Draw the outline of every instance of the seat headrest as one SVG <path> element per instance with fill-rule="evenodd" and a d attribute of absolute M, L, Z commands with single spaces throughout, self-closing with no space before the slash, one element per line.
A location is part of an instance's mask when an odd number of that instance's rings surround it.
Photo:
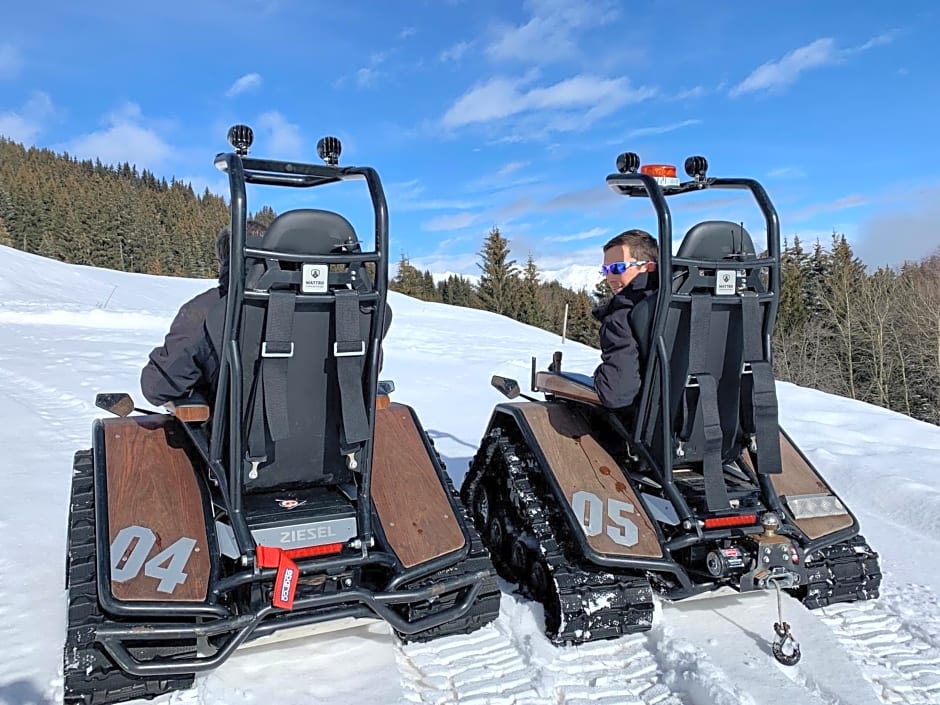
<path fill-rule="evenodd" d="M 342 216 L 334 212 L 318 209 L 295 209 L 281 214 L 273 221 L 267 230 L 262 244 L 262 248 L 297 254 L 323 254 L 345 251 L 359 251 L 359 243 L 352 225 Z"/>
<path fill-rule="evenodd" d="M 685 236 L 675 256 L 681 258 L 715 260 L 757 256 L 750 234 L 739 224 L 728 221 L 705 221 L 692 227 Z"/>

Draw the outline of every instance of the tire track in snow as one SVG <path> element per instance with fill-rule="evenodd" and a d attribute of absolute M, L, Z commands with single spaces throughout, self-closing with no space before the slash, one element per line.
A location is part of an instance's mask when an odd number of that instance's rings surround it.
<path fill-rule="evenodd" d="M 425 705 L 450 705 L 457 702 L 478 705 L 539 705 L 547 701 L 537 689 L 526 663 L 511 641 L 496 624 L 491 624 L 471 634 L 452 636 L 425 643 L 403 645 L 396 641 L 396 658 L 399 667 L 401 683 L 407 702 Z"/>
<path fill-rule="evenodd" d="M 71 466 L 71 450 L 62 453 L 62 475 L 44 475 L 26 480 L 36 470 L 28 466 L 7 467 L 4 472 L 9 486 L 30 489 L 19 493 L 0 521 L 0 531 L 11 537 L 6 550 L 0 554 L 0 593 L 4 598 L 0 603 L 0 644 L 24 644 L 24 648 L 8 649 L 0 663 L 0 687 L 21 680 L 29 681 L 43 697 L 58 690 L 60 699 L 62 684 L 62 665 L 46 652 L 39 653 L 35 640 L 27 636 L 51 628 L 47 622 L 36 619 L 33 605 L 37 600 L 55 602 L 50 608 L 65 615 L 64 578 L 64 529 L 61 535 L 51 533 L 31 507 L 40 507 L 54 500 L 58 489 L 65 498 L 68 484 L 60 488 L 58 477 L 67 478 L 66 469 Z M 32 445 L 37 456 L 75 444 L 74 417 L 93 408 L 76 397 L 0 366 L 0 386 L 11 418 L 15 419 L 14 429 L 18 427 L 21 414 L 39 418 L 41 428 L 30 438 L 15 438 L 17 442 Z M 23 572 L 36 555 L 53 555 L 53 571 L 46 575 L 45 568 Z M 61 527 L 65 525 L 68 505 L 66 500 L 62 504 Z M 61 646 L 65 639 L 64 628 L 55 640 Z M 40 673 L 35 669 L 38 661 L 44 663 Z M 55 664 L 58 670 L 51 671 L 46 668 Z"/>
<path fill-rule="evenodd" d="M 684 693 L 684 701 L 690 705 L 758 705 L 757 701 L 749 694 L 737 687 L 731 678 L 709 658 L 706 652 L 681 635 L 678 630 L 669 624 L 668 616 L 664 615 L 662 602 L 656 600 L 652 630 L 647 634 L 650 652 L 662 673 L 665 685 L 675 691 Z"/>
<path fill-rule="evenodd" d="M 601 641 L 557 650 L 555 658 L 543 664 L 556 702 L 571 705 L 682 705 L 683 701 L 666 684 L 658 662 L 650 650 L 647 635 L 636 634 L 609 641 Z"/>
<path fill-rule="evenodd" d="M 829 606 L 816 611 L 820 618 L 835 634 L 847 653 L 860 667 L 881 701 L 887 705 L 935 705 L 940 702 L 940 606 L 936 597 L 924 586 L 909 585 L 899 588 L 884 587 L 880 600 Z"/>
<path fill-rule="evenodd" d="M 74 417 L 95 412 L 97 408 L 91 403 L 55 387 L 0 367 L 0 385 L 12 400 L 43 421 L 47 429 L 51 428 L 66 432 L 69 438 L 74 437 Z M 90 433 L 83 447 L 90 445 Z M 61 434 L 55 434 L 57 439 L 63 438 Z"/>
<path fill-rule="evenodd" d="M 771 648 L 774 637 L 772 626 L 777 619 L 776 600 L 772 593 L 755 592 L 746 594 L 710 595 L 663 606 L 662 613 L 656 615 L 651 636 L 653 647 L 670 687 L 687 693 L 690 703 L 696 705 L 755 705 L 766 702 L 784 702 L 796 705 L 875 705 L 879 702 L 861 668 L 852 660 L 827 626 L 795 599 L 788 598 L 783 601 L 784 617 L 802 648 L 802 660 L 794 666 L 783 666 L 775 660 Z"/>
<path fill-rule="evenodd" d="M 547 705 L 683 705 L 684 701 L 668 687 L 655 656 L 650 650 L 648 635 L 641 634 L 565 648 L 553 646 L 543 635 L 541 608 L 532 603 L 504 593 L 499 618 L 491 625 L 468 635 L 453 636 L 423 644 L 396 645 L 396 654 L 407 702 L 423 705 L 442 705 L 456 703 L 478 705 Z"/>
<path fill-rule="evenodd" d="M 74 446 L 74 450 L 92 445 L 90 432 L 80 436 L 76 431 L 75 417 L 95 415 L 95 410 L 106 415 L 92 404 L 58 388 L 4 368 L 0 367 L 0 386 L 9 400 L 25 412 L 41 419 L 42 429 L 32 441 L 43 448 Z M 56 674 L 43 684 L 43 675 L 32 673 L 31 654 L 16 650 L 6 653 L 14 658 L 0 661 L 0 689 L 11 675 L 27 678 L 44 697 L 38 705 L 49 705 L 62 702 L 64 691 L 60 648 Z M 23 634 L 24 629 L 29 629 L 29 624 L 17 619 L 21 615 L 28 615 L 30 610 L 10 606 L 4 601 L 0 601 L 0 644 L 29 643 Z M 205 697 L 204 679 L 198 678 L 191 689 L 167 694 L 150 701 L 136 702 L 169 703 L 176 705 L 202 705 L 213 700 Z M 57 592 L 64 579 L 64 574 L 55 585 L 55 592 L 51 591 L 42 599 L 62 599 L 63 619 L 65 615 L 65 594 Z M 15 575 L 7 558 L 0 553 L 0 577 Z M 17 596 L 22 593 L 0 583 L 0 595 Z M 62 559 L 56 562 L 56 566 L 64 564 L 65 546 L 61 545 Z M 67 504 L 61 520 L 64 526 L 68 516 Z M 61 637 L 57 644 L 65 644 L 64 624 Z M 71 449 L 63 462 L 70 464 Z M 0 530 L 6 528 L 0 519 Z"/>

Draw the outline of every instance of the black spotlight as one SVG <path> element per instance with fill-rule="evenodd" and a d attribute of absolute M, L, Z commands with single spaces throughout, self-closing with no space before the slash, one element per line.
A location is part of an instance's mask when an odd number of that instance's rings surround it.
<path fill-rule="evenodd" d="M 227 139 L 229 143 L 234 149 L 239 156 L 246 156 L 253 142 L 253 131 L 248 125 L 236 124 L 228 129 Z"/>
<path fill-rule="evenodd" d="M 630 152 L 619 154 L 616 161 L 616 166 L 619 173 L 623 174 L 632 173 L 636 173 L 640 165 L 640 158 L 636 153 Z"/>
<path fill-rule="evenodd" d="M 341 152 L 341 143 L 339 139 L 330 135 L 319 140 L 317 144 L 317 152 L 320 158 L 329 166 L 336 166 Z"/>
<path fill-rule="evenodd" d="M 701 156 L 693 156 L 685 159 L 684 167 L 687 174 L 695 180 L 703 180 L 706 175 L 708 167 L 708 163 L 705 157 Z"/>

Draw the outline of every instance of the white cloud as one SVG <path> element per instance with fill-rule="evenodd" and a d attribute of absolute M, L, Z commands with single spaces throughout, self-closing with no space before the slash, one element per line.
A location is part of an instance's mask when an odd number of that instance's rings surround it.
<path fill-rule="evenodd" d="M 398 37 L 403 40 L 415 35 L 417 31 L 415 27 L 409 26 L 404 28 L 399 32 Z"/>
<path fill-rule="evenodd" d="M 147 126 L 139 105 L 129 101 L 105 116 L 107 128 L 78 137 L 70 141 L 67 146 L 68 151 L 81 157 L 100 160 L 110 164 L 128 162 L 143 168 L 153 168 L 168 161 L 174 151 L 153 128 Z"/>
<path fill-rule="evenodd" d="M 831 38 L 821 38 L 807 45 L 791 51 L 778 61 L 770 61 L 757 68 L 742 82 L 731 89 L 730 94 L 733 97 L 749 92 L 781 88 L 793 84 L 802 72 L 810 69 L 835 63 L 842 60 L 840 53 L 836 49 L 835 40 Z"/>
<path fill-rule="evenodd" d="M 460 61 L 472 45 L 470 42 L 462 41 L 442 51 L 439 56 L 439 60 L 442 62 L 452 62 L 456 63 Z"/>
<path fill-rule="evenodd" d="M 771 178 L 789 179 L 790 178 L 802 178 L 806 176 L 806 173 L 798 167 L 786 166 L 769 171 L 767 176 Z"/>
<path fill-rule="evenodd" d="M 9 43 L 0 43 L 0 79 L 12 79 L 18 75 L 23 66 L 23 59 L 21 54 L 17 47 Z"/>
<path fill-rule="evenodd" d="M 899 266 L 905 261 L 917 261 L 938 251 L 937 224 L 940 220 L 940 186 L 935 185 L 911 199 L 902 207 L 879 213 L 870 217 L 860 225 L 857 239 L 851 238 L 856 253 L 870 268 L 884 265 Z"/>
<path fill-rule="evenodd" d="M 493 211 L 496 222 L 508 223 L 519 217 L 528 213 L 534 210 L 538 207 L 538 203 L 532 198 L 528 196 L 521 196 L 507 204 L 501 206 Z"/>
<path fill-rule="evenodd" d="M 262 79 L 260 73 L 252 72 L 242 76 L 235 81 L 226 92 L 227 97 L 233 97 L 242 93 L 259 88 L 262 84 Z"/>
<path fill-rule="evenodd" d="M 519 25 L 501 25 L 496 28 L 496 36 L 486 47 L 486 56 L 495 61 L 512 60 L 539 64 L 570 59 L 578 54 L 576 34 L 580 31 L 606 23 L 616 16 L 616 6 L 612 3 L 594 0 L 526 0 L 525 6 L 529 14 L 529 20 Z"/>
<path fill-rule="evenodd" d="M 360 68 L 355 73 L 355 78 L 356 82 L 359 87 L 367 87 L 375 84 L 378 78 L 385 74 L 377 68 L 388 59 L 392 52 L 390 51 L 381 51 L 372 53 L 368 65 Z M 336 82 L 336 85 L 342 85 L 342 78 Z"/>
<path fill-rule="evenodd" d="M 462 229 L 478 223 L 484 218 L 483 214 L 462 212 L 455 214 L 437 216 L 421 224 L 421 229 L 430 232 L 450 231 Z"/>
<path fill-rule="evenodd" d="M 557 242 L 561 243 L 568 242 L 573 242 L 598 238 L 606 235 L 611 232 L 605 228 L 595 227 L 588 230 L 572 234 L 548 236 L 542 239 L 546 242 Z"/>
<path fill-rule="evenodd" d="M 543 209 L 547 211 L 581 210 L 616 207 L 620 208 L 636 203 L 641 199 L 629 199 L 616 193 L 605 185 L 592 187 L 572 192 L 564 192 L 553 197 L 544 204 Z"/>
<path fill-rule="evenodd" d="M 498 78 L 483 84 L 479 84 L 466 93 L 451 106 L 442 118 L 445 126 L 458 127 L 477 122 L 485 122 L 503 118 L 525 109 L 524 98 L 516 89 L 518 82 L 510 79 Z"/>
<path fill-rule="evenodd" d="M 702 120 L 698 119 L 688 119 L 680 122 L 664 125 L 646 127 L 633 129 L 625 135 L 625 139 L 630 139 L 640 137 L 645 137 L 659 135 L 668 133 L 690 126 L 701 124 Z"/>
<path fill-rule="evenodd" d="M 495 197 L 495 192 L 504 192 L 518 189 L 524 186 L 531 186 L 543 182 L 543 176 L 531 172 L 525 173 L 518 173 L 530 164 L 526 161 L 512 161 L 504 165 L 495 171 L 488 171 L 463 185 L 465 191 L 473 193 L 486 192 L 493 195 L 485 198 Z"/>
<path fill-rule="evenodd" d="M 851 56 L 873 48 L 891 43 L 895 38 L 897 33 L 893 31 L 876 36 L 859 46 L 844 49 L 837 48 L 835 40 L 831 37 L 821 38 L 788 53 L 778 60 L 767 62 L 756 69 L 743 81 L 732 88 L 728 93 L 734 97 L 750 92 L 779 90 L 791 85 L 806 71 L 824 66 L 843 63 Z"/>
<path fill-rule="evenodd" d="M 373 84 L 380 75 L 380 72 L 370 67 L 364 67 L 357 70 L 356 77 L 357 84 L 361 87 L 366 87 Z"/>
<path fill-rule="evenodd" d="M 698 85 L 688 89 L 682 89 L 674 96 L 674 100 L 683 100 L 701 97 L 709 92 L 708 89 L 701 85 Z"/>
<path fill-rule="evenodd" d="M 875 47 L 887 45 L 893 42 L 897 37 L 899 33 L 897 30 L 892 30 L 876 36 L 857 47 L 845 50 L 847 54 L 858 53 L 863 52 Z"/>
<path fill-rule="evenodd" d="M 44 121 L 54 113 L 54 107 L 51 99 L 48 94 L 37 90 L 24 105 L 18 110 L 0 113 L 0 134 L 14 141 L 28 145 L 33 144 L 35 138 L 42 130 Z"/>
<path fill-rule="evenodd" d="M 557 278 L 558 271 L 584 266 L 579 263 L 594 263 L 603 259 L 599 252 L 601 248 L 597 246 L 569 251 L 544 254 L 537 259 L 538 268 L 543 271 L 543 279 L 549 280 Z M 595 272 L 599 269 L 599 265 L 591 264 L 590 268 Z M 603 275 L 597 274 L 596 282 L 601 279 Z"/>
<path fill-rule="evenodd" d="M 260 115 L 257 120 L 258 130 L 266 140 L 262 147 L 263 152 L 275 158 L 282 158 L 295 159 L 303 153 L 303 147 L 304 143 L 299 126 L 289 122 L 279 111 L 269 111 Z"/>
<path fill-rule="evenodd" d="M 645 86 L 634 88 L 627 78 L 606 78 L 582 73 L 547 86 L 533 87 L 525 91 L 524 86 L 531 81 L 531 75 L 518 79 L 496 78 L 472 88 L 455 102 L 442 117 L 443 126 L 450 128 L 457 128 L 479 123 L 487 123 L 526 113 L 545 111 L 544 126 L 549 131 L 569 131 L 589 126 L 594 120 L 609 114 L 625 105 L 642 101 L 655 95 L 655 89 Z"/>
<path fill-rule="evenodd" d="M 479 201 L 456 199 L 444 199 L 425 196 L 426 188 L 419 180 L 413 179 L 405 182 L 393 182 L 386 185 L 386 191 L 389 201 L 394 203 L 396 210 L 407 211 L 436 210 L 443 210 L 450 209 L 463 210 L 482 207 Z"/>
<path fill-rule="evenodd" d="M 479 257 L 474 251 L 469 253 L 451 254 L 437 253 L 419 257 L 409 258 L 410 263 L 421 271 L 430 271 L 435 274 L 445 275 L 451 273 L 472 278 L 472 281 L 476 281 L 480 272 L 478 267 Z"/>
<path fill-rule="evenodd" d="M 506 164 L 497 171 L 495 175 L 497 177 L 505 177 L 513 173 L 526 166 L 528 162 L 513 161 Z"/>
<path fill-rule="evenodd" d="M 832 201 L 814 204 L 797 210 L 788 215 L 790 220 L 796 222 L 807 220 L 812 217 L 823 213 L 838 212 L 847 209 L 866 205 L 871 202 L 871 198 L 858 194 L 851 194 Z"/>

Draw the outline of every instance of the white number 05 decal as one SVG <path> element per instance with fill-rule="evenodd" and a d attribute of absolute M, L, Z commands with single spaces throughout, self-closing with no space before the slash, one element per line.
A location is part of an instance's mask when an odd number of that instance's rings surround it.
<path fill-rule="evenodd" d="M 591 492 L 579 491 L 572 496 L 571 502 L 575 515 L 588 536 L 596 536 L 605 531 L 609 538 L 618 544 L 626 546 L 635 546 L 639 541 L 638 526 L 626 515 L 635 513 L 634 504 L 614 499 L 608 499 L 605 512 L 604 502 L 601 498 Z"/>
<path fill-rule="evenodd" d="M 117 582 L 125 582 L 138 576 L 142 567 L 146 576 L 160 580 L 157 591 L 171 593 L 186 580 L 188 574 L 183 571 L 196 544 L 196 539 L 182 537 L 148 561 L 147 557 L 156 542 L 156 537 L 151 529 L 132 524 L 120 530 L 111 545 L 111 579 Z M 133 542 L 133 548 L 121 565 L 119 565 Z"/>

